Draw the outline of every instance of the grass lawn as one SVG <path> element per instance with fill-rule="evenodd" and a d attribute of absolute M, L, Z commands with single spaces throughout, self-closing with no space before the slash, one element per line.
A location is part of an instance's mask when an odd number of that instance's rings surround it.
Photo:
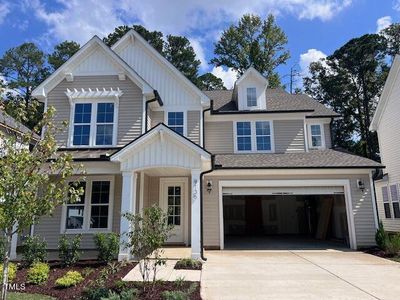
<path fill-rule="evenodd" d="M 49 296 L 48 296 L 36 294 L 32 294 L 20 293 L 9 292 L 8 295 L 8 300 L 53 300 L 57 299 Z"/>

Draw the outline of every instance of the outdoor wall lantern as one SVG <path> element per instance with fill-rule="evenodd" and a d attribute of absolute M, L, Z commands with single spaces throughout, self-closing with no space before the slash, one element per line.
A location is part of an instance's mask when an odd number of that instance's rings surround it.
<path fill-rule="evenodd" d="M 209 180 L 207 182 L 206 188 L 208 193 L 211 193 L 212 189 L 212 182 L 213 181 Z"/>
<path fill-rule="evenodd" d="M 357 187 L 362 191 L 364 191 L 365 187 L 365 186 L 364 182 L 360 179 L 358 179 L 357 182 Z"/>

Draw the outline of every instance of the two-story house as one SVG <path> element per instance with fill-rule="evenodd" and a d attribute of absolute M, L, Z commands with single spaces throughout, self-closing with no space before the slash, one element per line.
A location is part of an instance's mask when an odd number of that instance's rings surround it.
<path fill-rule="evenodd" d="M 267 240 L 273 242 L 275 237 L 293 237 L 306 236 L 322 240 L 328 239 L 339 241 L 353 249 L 373 245 L 377 221 L 375 213 L 375 201 L 371 192 L 372 171 L 382 166 L 371 160 L 331 149 L 331 121 L 339 115 L 305 95 L 291 95 L 280 89 L 267 89 L 267 80 L 252 67 L 237 80 L 233 90 L 202 92 L 134 31 L 130 31 L 109 49 L 97 36 L 93 38 L 33 92 L 34 96 L 57 110 L 56 121 L 69 120 L 69 130 L 56 136 L 61 150 L 72 153 L 76 162 L 83 163 L 87 171 L 85 193 L 80 202 L 66 205 L 57 209 L 53 216 L 44 218 L 34 227 L 34 233 L 45 237 L 50 250 L 56 250 L 60 234 L 83 234 L 82 247 L 87 250 L 94 249 L 92 234 L 98 231 L 123 233 L 129 229 L 129 223 L 120 215 L 126 211 L 137 212 L 156 203 L 168 213 L 168 223 L 174 225 L 173 235 L 168 239 L 169 244 L 191 246 L 192 256 L 199 259 L 204 249 L 224 249 L 233 245 L 259 247 Z M 120 249 L 119 259 L 129 258 L 128 249 Z M 253 242 L 246 245 L 251 237 Z"/>
<path fill-rule="evenodd" d="M 400 57 L 398 54 L 394 60 L 375 112 L 373 119 L 370 126 L 370 130 L 377 132 L 382 163 L 385 167 L 382 176 L 375 181 L 377 204 L 379 219 L 383 224 L 385 229 L 392 232 L 400 232 L 400 158 L 399 154 L 400 142 L 400 121 L 399 117 L 400 111 Z"/>

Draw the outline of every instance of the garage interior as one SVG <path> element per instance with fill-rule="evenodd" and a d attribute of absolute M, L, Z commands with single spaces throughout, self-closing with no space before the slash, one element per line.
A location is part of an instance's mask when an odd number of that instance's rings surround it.
<path fill-rule="evenodd" d="M 296 191 L 270 191 L 253 189 L 245 190 L 241 189 L 224 191 L 223 202 L 224 234 L 224 249 L 257 250 L 285 250 L 349 248 L 349 239 L 345 200 L 343 192 L 335 188 L 331 190 L 320 190 L 321 194 L 317 194 L 318 189 L 308 191 L 300 189 Z"/>

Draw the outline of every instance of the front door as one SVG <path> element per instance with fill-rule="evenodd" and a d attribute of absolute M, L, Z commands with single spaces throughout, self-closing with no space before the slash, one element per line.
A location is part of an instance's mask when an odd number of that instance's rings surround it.
<path fill-rule="evenodd" d="M 167 214 L 168 224 L 173 225 L 173 229 L 170 237 L 167 242 L 170 243 L 177 243 L 175 244 L 187 243 L 185 236 L 186 232 L 185 228 L 186 222 L 186 208 L 187 202 L 186 198 L 187 192 L 187 178 L 160 178 L 160 206 Z"/>

